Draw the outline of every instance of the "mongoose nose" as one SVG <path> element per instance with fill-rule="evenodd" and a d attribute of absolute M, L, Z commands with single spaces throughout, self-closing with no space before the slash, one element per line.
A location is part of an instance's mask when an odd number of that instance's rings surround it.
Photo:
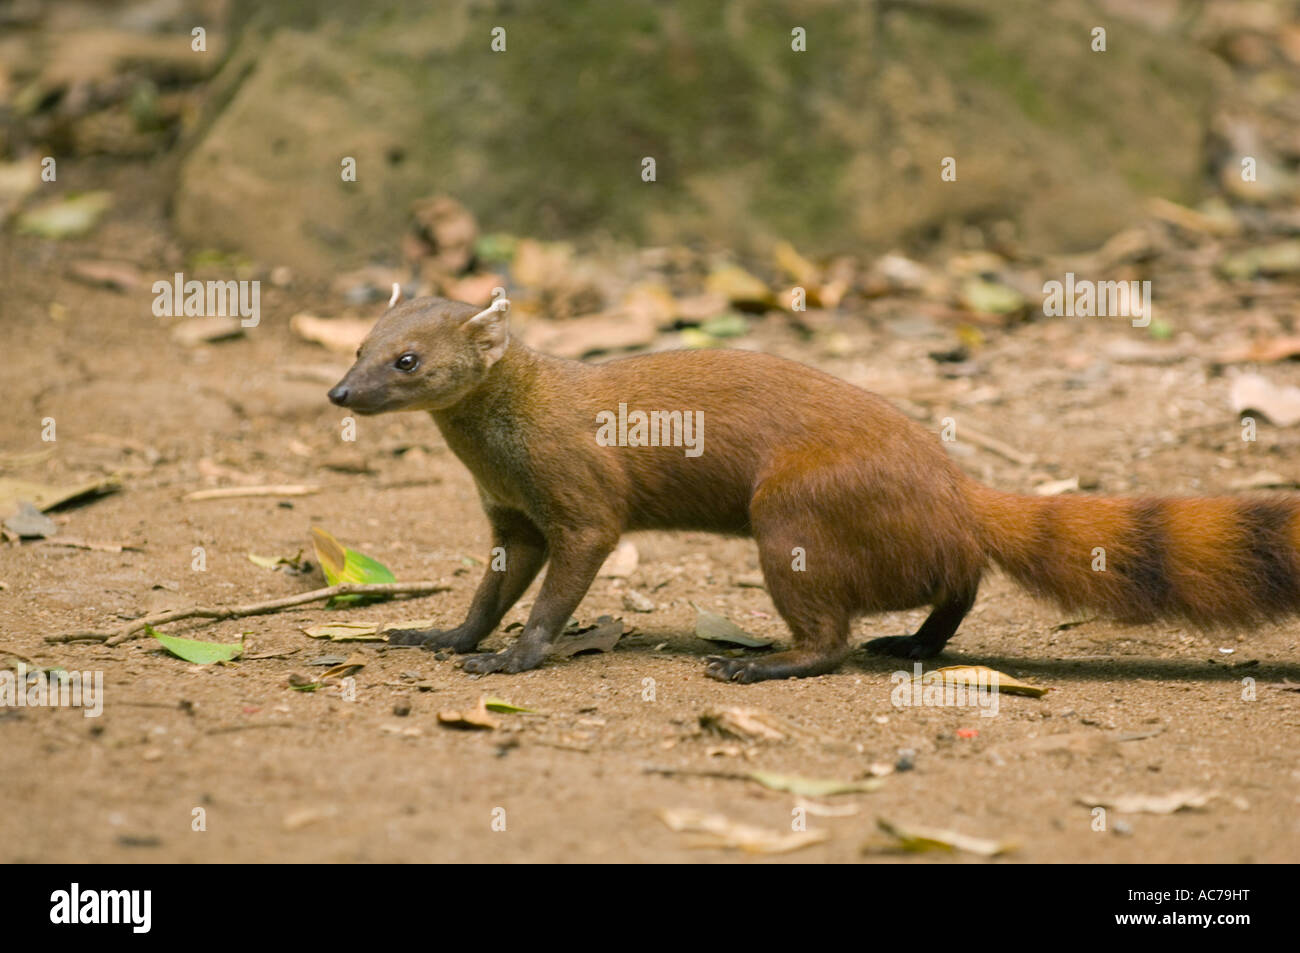
<path fill-rule="evenodd" d="M 349 388 L 341 384 L 336 386 L 328 392 L 328 397 L 331 402 L 339 406 L 346 406 L 349 395 Z"/>

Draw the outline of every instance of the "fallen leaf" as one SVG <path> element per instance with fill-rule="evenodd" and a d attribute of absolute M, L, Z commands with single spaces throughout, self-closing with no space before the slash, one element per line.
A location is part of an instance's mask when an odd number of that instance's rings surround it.
<path fill-rule="evenodd" d="M 3 526 L 21 538 L 46 538 L 57 534 L 58 527 L 51 519 L 30 503 L 24 500 L 19 503 L 17 511 L 4 520 Z"/>
<path fill-rule="evenodd" d="M 756 637 L 749 634 L 725 617 L 703 609 L 692 603 L 697 612 L 695 635 L 709 641 L 739 645 L 751 648 L 762 648 L 771 646 L 775 640 Z"/>
<path fill-rule="evenodd" d="M 395 577 L 387 567 L 370 557 L 345 547 L 329 532 L 319 527 L 313 527 L 311 532 L 316 556 L 329 585 L 350 584 L 379 584 L 396 582 Z M 332 603 L 343 604 L 366 601 L 372 598 L 361 594 L 334 597 Z"/>
<path fill-rule="evenodd" d="M 351 641 L 369 641 L 380 642 L 385 640 L 383 636 L 379 634 L 379 623 L 363 623 L 333 622 L 325 624 L 303 627 L 302 631 L 312 638 L 326 638 L 332 641 L 342 642 Z"/>
<path fill-rule="evenodd" d="M 879 777 L 858 781 L 843 781 L 835 779 L 820 779 L 762 771 L 755 771 L 748 774 L 750 779 L 771 790 L 787 792 L 808 797 L 823 797 L 851 793 L 871 793 L 880 789 L 884 783 Z"/>
<path fill-rule="evenodd" d="M 103 286 L 118 290 L 131 290 L 144 285 L 144 279 L 138 267 L 132 263 L 120 261 L 82 259 L 71 262 L 69 266 L 69 274 L 75 279 L 94 286 Z"/>
<path fill-rule="evenodd" d="M 1088 807 L 1107 807 L 1119 813 L 1143 813 L 1161 815 L 1166 815 L 1185 810 L 1199 810 L 1205 808 L 1212 800 L 1222 796 L 1216 791 L 1200 791 L 1192 789 L 1177 790 L 1164 795 L 1122 795 L 1111 798 L 1084 796 L 1077 798 L 1078 803 Z"/>
<path fill-rule="evenodd" d="M 749 322 L 740 314 L 729 313 L 717 316 L 702 323 L 698 331 L 714 339 L 725 339 L 743 336 L 749 332 Z"/>
<path fill-rule="evenodd" d="M 763 854 L 786 853 L 826 841 L 830 835 L 826 830 L 791 832 L 769 830 L 737 822 L 719 814 L 714 814 L 690 808 L 660 809 L 658 816 L 674 832 L 705 835 L 693 840 L 689 846 L 703 848 L 739 849 L 746 852 Z"/>
<path fill-rule="evenodd" d="M 1027 302 L 1025 296 L 1015 289 L 997 282 L 980 277 L 974 277 L 966 280 L 961 286 L 959 293 L 959 301 L 963 307 L 975 312 L 1003 315 L 1018 313 L 1026 308 Z"/>
<path fill-rule="evenodd" d="M 853 816 L 859 813 L 860 807 L 854 803 L 835 805 L 824 804 L 820 802 L 807 800 L 803 797 L 796 797 L 795 806 L 802 809 L 809 815 L 824 817 L 838 817 Z"/>
<path fill-rule="evenodd" d="M 499 713 L 534 713 L 533 709 L 515 705 L 505 700 L 493 697 L 486 697 L 481 699 L 481 703 L 486 710 Z"/>
<path fill-rule="evenodd" d="M 204 665 L 233 660 L 242 654 L 244 647 L 242 641 L 237 643 L 219 643 L 188 639 L 166 635 L 158 632 L 151 626 L 146 625 L 144 630 L 147 635 L 153 638 L 169 652 L 177 657 L 194 664 Z"/>
<path fill-rule="evenodd" d="M 317 681 L 324 683 L 328 680 L 345 678 L 354 674 L 366 665 L 365 657 L 355 653 L 345 661 L 330 668 L 318 676 Z"/>
<path fill-rule="evenodd" d="M 821 270 L 800 254 L 793 245 L 786 241 L 781 241 L 776 244 L 773 250 L 773 257 L 776 264 L 792 280 L 806 289 L 813 288 L 821 283 Z"/>
<path fill-rule="evenodd" d="M 1257 374 L 1242 374 L 1233 381 L 1230 392 L 1231 405 L 1236 413 L 1256 412 L 1261 414 L 1277 426 L 1288 427 L 1300 421 L 1300 388 L 1276 384 Z"/>
<path fill-rule="evenodd" d="M 1051 689 L 1027 684 L 996 670 L 981 665 L 958 665 L 938 668 L 922 674 L 919 679 L 914 677 L 913 681 L 920 681 L 925 684 L 936 681 L 972 689 L 992 688 L 1003 694 L 1023 695 L 1036 698 L 1044 696 Z"/>
<path fill-rule="evenodd" d="M 944 829 L 899 825 L 882 818 L 877 818 L 877 827 L 886 834 L 895 839 L 896 843 L 888 846 L 912 852 L 919 852 L 931 850 L 961 851 L 987 857 L 995 857 L 1016 850 L 1018 846 L 1012 842 L 996 841 L 973 837 Z M 866 844 L 863 852 L 879 849 L 878 845 Z"/>
<path fill-rule="evenodd" d="M 303 551 L 300 549 L 295 556 L 291 557 L 282 556 L 278 557 L 265 557 L 251 553 L 247 554 L 250 561 L 264 569 L 275 570 L 282 566 L 286 566 L 293 570 L 302 570 L 302 559 Z"/>
<path fill-rule="evenodd" d="M 120 490 L 121 482 L 116 476 L 68 486 L 58 487 L 22 480 L 0 477 L 0 514 L 13 513 L 21 501 L 28 501 L 41 511 L 47 511 L 67 503 Z"/>
<path fill-rule="evenodd" d="M 738 266 L 728 265 L 715 269 L 706 280 L 706 289 L 711 293 L 722 296 L 735 307 L 743 310 L 759 312 L 778 306 L 777 298 L 764 282 Z"/>
<path fill-rule="evenodd" d="M 437 716 L 438 723 L 444 727 L 461 730 L 494 730 L 500 727 L 500 721 L 492 716 L 485 704 L 485 698 L 480 697 L 477 707 L 463 712 L 454 710 L 448 710 L 440 711 Z"/>
<path fill-rule="evenodd" d="M 621 619 L 615 619 L 607 615 L 599 616 L 594 625 L 563 633 L 555 642 L 550 653 L 552 657 L 570 657 L 581 653 L 594 651 L 611 652 L 624 633 L 624 625 Z"/>
<path fill-rule="evenodd" d="M 90 191 L 53 200 L 19 215 L 17 222 L 18 232 L 54 239 L 79 237 L 91 231 L 112 204 L 112 195 L 106 191 Z"/>

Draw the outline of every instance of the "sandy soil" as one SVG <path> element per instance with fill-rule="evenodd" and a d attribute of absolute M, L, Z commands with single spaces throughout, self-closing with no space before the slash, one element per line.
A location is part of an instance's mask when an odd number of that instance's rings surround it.
<path fill-rule="evenodd" d="M 646 773 L 650 765 L 695 771 L 774 771 L 838 779 L 861 778 L 912 748 L 916 767 L 887 775 L 879 792 L 826 799 L 848 816 L 808 816 L 808 828 L 829 831 L 827 842 L 772 860 L 949 862 L 972 856 L 861 854 L 878 817 L 1020 843 L 1009 859 L 1036 862 L 1294 862 L 1300 854 L 1295 733 L 1300 724 L 1300 641 L 1296 625 L 1232 635 L 1071 620 L 994 575 L 941 663 L 976 662 L 1053 689 L 1045 698 L 1003 697 L 997 718 L 968 709 L 896 708 L 889 701 L 894 662 L 856 654 L 838 675 L 738 687 L 707 680 L 701 659 L 717 649 L 692 635 L 696 604 L 728 616 L 758 635 L 787 637 L 763 590 L 736 584 L 759 568 L 751 543 L 693 534 L 637 536 L 640 564 L 628 580 L 600 579 L 579 610 L 582 621 L 612 613 L 636 628 L 613 652 L 553 662 L 533 673 L 477 679 L 424 651 L 373 644 L 321 645 L 300 627 L 331 620 L 461 619 L 489 544 L 470 478 L 423 415 L 361 420 L 355 443 L 344 443 L 322 381 L 347 363 L 290 334 L 289 315 L 325 304 L 323 288 L 263 286 L 263 324 L 242 338 L 194 350 L 175 343 L 150 309 L 151 294 L 90 288 L 66 278 L 65 260 L 124 249 L 151 274 L 168 275 L 178 260 L 154 191 L 125 172 L 87 166 L 120 200 L 94 239 L 62 244 L 1 235 L 5 475 L 59 483 L 121 473 L 124 491 L 57 514 L 61 536 L 138 546 L 116 554 L 30 543 L 0 546 L 0 658 L 105 674 L 103 716 L 55 708 L 0 710 L 0 861 L 723 861 L 750 855 L 691 846 L 656 817 L 659 808 L 693 807 L 788 833 L 796 797 L 730 778 Z M 1080 474 L 1104 492 L 1219 492 L 1258 470 L 1297 473 L 1300 437 L 1268 426 L 1248 444 L 1227 404 L 1228 381 L 1200 359 L 1125 361 L 1106 357 L 1113 342 L 1132 333 L 1122 321 L 1042 321 L 990 336 L 973 375 L 948 377 L 928 353 L 952 346 L 951 331 L 872 315 L 844 315 L 835 327 L 848 341 L 833 358 L 774 316 L 740 343 L 804 360 L 940 418 L 947 415 L 1039 457 L 1027 467 L 965 444 L 953 448 L 974 475 L 1010 490 Z M 400 579 L 444 579 L 451 590 L 424 598 L 332 612 L 318 606 L 212 625 L 172 625 L 172 633 L 247 644 L 245 660 L 229 666 L 191 667 L 143 639 L 116 646 L 45 643 L 46 634 L 102 627 L 173 605 L 240 602 L 295 593 L 324 583 L 258 568 L 246 554 L 293 555 L 318 525 L 390 566 Z M 840 741 L 742 744 L 700 731 L 700 714 L 727 705 L 761 708 Z M 1112 814 L 1101 832 L 1079 797 L 1169 793 L 1183 789 L 1222 793 L 1203 810 L 1164 816 Z M 486 692 L 539 712 L 504 716 L 497 732 L 459 732 L 438 726 L 437 711 L 470 707 Z M 287 687 L 290 674 L 318 675 L 318 656 L 361 654 L 354 702 L 334 688 L 306 694 Z M 238 482 L 323 484 L 315 496 L 184 502 L 187 491 Z M 1193 351 L 1244 317 L 1231 300 L 1179 318 Z M 912 630 L 920 612 L 860 620 L 856 640 Z M 625 590 L 646 592 L 658 608 L 644 615 L 623 609 Z M 41 442 L 41 418 L 57 419 L 57 442 Z M 207 551 L 206 572 L 191 569 L 196 546 Z M 191 829 L 196 807 L 206 811 L 206 831 Z M 506 619 L 525 618 L 532 592 Z M 1254 679 L 1255 699 L 1243 699 L 1243 678 Z M 53 450 L 34 463 L 14 457 Z M 1293 364 L 1273 376 L 1294 381 Z"/>

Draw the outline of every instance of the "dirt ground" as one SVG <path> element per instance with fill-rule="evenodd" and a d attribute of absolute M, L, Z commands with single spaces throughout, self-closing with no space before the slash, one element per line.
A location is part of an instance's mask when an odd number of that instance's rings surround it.
<path fill-rule="evenodd" d="M 1295 862 L 1300 855 L 1296 732 L 1300 725 L 1300 628 L 1293 624 L 1238 636 L 1070 619 L 993 574 L 941 664 L 978 663 L 1052 689 L 1044 698 L 1003 696 L 997 718 L 968 709 L 892 707 L 890 675 L 900 664 L 856 653 L 837 675 L 740 687 L 706 679 L 702 658 L 718 649 L 693 636 L 695 604 L 726 615 L 759 636 L 787 637 L 763 589 L 736 584 L 759 569 L 752 543 L 694 534 L 636 536 L 640 563 L 629 579 L 599 579 L 578 613 L 583 622 L 611 613 L 635 628 L 612 652 L 555 661 L 524 675 L 475 678 L 419 649 L 314 642 L 300 628 L 330 620 L 461 620 L 487 553 L 488 533 L 469 477 L 424 415 L 361 419 L 354 444 L 339 440 L 341 413 L 324 399 L 330 377 L 347 363 L 290 333 L 288 317 L 325 304 L 324 288 L 263 285 L 262 324 L 241 338 L 192 350 L 173 341 L 144 288 L 125 293 L 69 281 L 66 260 L 118 250 L 164 276 L 178 261 L 156 190 L 134 172 L 86 163 L 76 173 L 116 192 L 116 208 L 92 239 L 60 243 L 3 234 L 3 388 L 10 410 L 0 421 L 5 476 L 61 483 L 120 473 L 123 491 L 56 513 L 61 536 L 133 546 L 117 554 L 30 542 L 0 546 L 0 659 L 105 674 L 103 716 L 56 708 L 0 710 L 0 858 L 6 862 L 225 861 L 725 861 L 753 855 L 695 847 L 655 816 L 661 808 L 696 808 L 788 833 L 797 798 L 733 778 L 647 773 L 647 767 L 728 772 L 767 770 L 820 778 L 858 779 L 914 750 L 914 769 L 888 773 L 879 791 L 824 799 L 842 816 L 807 816 L 828 841 L 772 860 L 951 862 L 971 855 L 860 853 L 880 818 L 1019 843 L 1009 862 Z M 1179 331 L 1160 356 L 1116 348 L 1134 335 L 1123 319 L 1040 319 L 989 337 L 971 371 L 952 372 L 929 356 L 953 345 L 951 328 L 886 312 L 840 316 L 834 354 L 771 316 L 738 342 L 813 363 L 937 421 L 946 415 L 1038 457 L 1027 466 L 959 441 L 953 451 L 976 477 L 1014 491 L 1078 474 L 1101 492 L 1220 493 L 1260 470 L 1297 474 L 1300 436 L 1265 424 L 1251 444 L 1228 406 L 1229 379 L 1197 356 L 1258 318 L 1258 303 L 1202 297 L 1203 308 L 1168 315 Z M 443 579 L 449 592 L 335 612 L 318 606 L 212 625 L 176 624 L 167 631 L 225 642 L 246 638 L 245 659 L 227 666 L 190 666 L 143 638 L 116 646 L 45 643 L 47 634 L 102 628 L 170 606 L 243 602 L 314 589 L 321 579 L 267 571 L 246 558 L 307 550 L 313 525 L 388 564 L 400 580 Z M 726 706 L 759 708 L 841 741 L 742 744 L 700 731 L 701 713 Z M 1184 791 L 1220 792 L 1204 809 L 1165 816 L 1112 814 L 1101 832 L 1081 798 Z M 438 726 L 438 711 L 470 707 L 485 693 L 537 711 L 504 716 L 498 731 L 460 732 Z M 361 654 L 354 702 L 335 689 L 291 691 L 288 676 L 319 674 L 318 656 Z M 190 490 L 243 483 L 322 483 L 316 496 L 183 502 Z M 921 612 L 859 620 L 856 640 L 914 630 Z M 657 609 L 643 615 L 623 608 L 628 588 L 648 594 Z M 41 442 L 42 418 L 56 418 L 57 441 Z M 1293 363 L 1269 371 L 1282 383 L 1300 377 Z M 207 551 L 206 572 L 191 569 L 196 546 Z M 506 620 L 525 618 L 535 588 Z M 195 808 L 206 810 L 206 831 L 192 830 Z"/>

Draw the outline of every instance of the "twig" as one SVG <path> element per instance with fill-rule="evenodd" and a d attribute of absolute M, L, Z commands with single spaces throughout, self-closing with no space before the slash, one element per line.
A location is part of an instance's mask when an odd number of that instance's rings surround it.
<path fill-rule="evenodd" d="M 959 438 L 994 453 L 1022 466 L 1030 466 L 1036 462 L 1036 457 L 1031 454 L 1024 453 L 1005 443 L 995 438 L 982 433 L 966 425 L 962 425 L 959 429 Z"/>
<path fill-rule="evenodd" d="M 713 778 L 752 781 L 752 773 L 735 771 L 687 768 L 676 768 L 664 766 L 646 765 L 643 769 L 643 773 L 660 775 L 668 777 L 682 776 L 689 777 Z"/>
<path fill-rule="evenodd" d="M 46 643 L 64 643 L 78 641 L 94 641 L 113 646 L 136 637 L 147 626 L 154 626 L 190 618 L 220 620 L 266 614 L 308 603 L 345 595 L 424 595 L 450 590 L 448 585 L 430 582 L 408 582 L 373 584 L 341 584 L 281 598 L 237 606 L 217 607 L 197 607 L 169 610 L 135 620 L 125 625 L 106 632 L 86 632 L 46 636 Z"/>
<path fill-rule="evenodd" d="M 322 488 L 318 485 L 272 485 L 264 486 L 227 487 L 196 491 L 185 495 L 182 499 L 187 502 L 214 499 L 267 496 L 298 496 L 314 494 Z"/>
<path fill-rule="evenodd" d="M 36 544 L 44 546 L 65 547 L 113 553 L 120 553 L 127 550 L 139 552 L 143 550 L 141 545 L 93 542 L 77 538 L 56 537 L 38 540 Z"/>
<path fill-rule="evenodd" d="M 265 722 L 214 727 L 206 730 L 205 734 L 214 735 L 264 728 L 296 728 L 303 727 L 293 722 L 281 721 Z"/>

